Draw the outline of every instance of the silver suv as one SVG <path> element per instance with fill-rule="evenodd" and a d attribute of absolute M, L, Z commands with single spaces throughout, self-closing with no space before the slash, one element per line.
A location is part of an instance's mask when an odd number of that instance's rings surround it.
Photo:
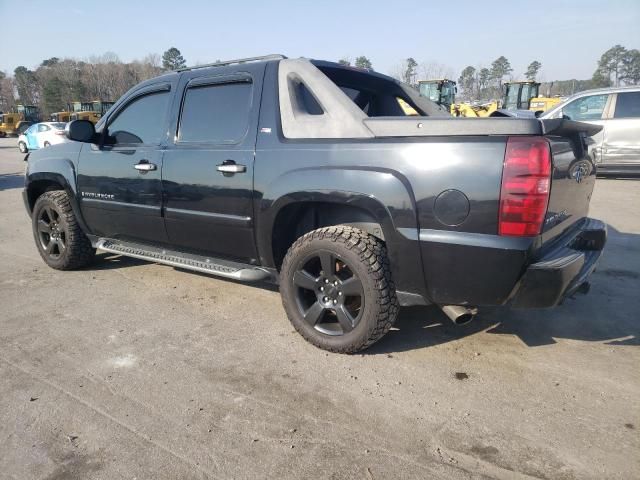
<path fill-rule="evenodd" d="M 622 175 L 629 173 L 640 173 L 640 86 L 630 86 L 589 90 L 581 92 L 570 97 L 562 103 L 544 113 L 540 118 L 568 118 L 573 120 L 597 124 L 604 127 L 602 131 L 593 137 L 595 143 L 590 150 L 594 159 L 598 166 L 599 173 Z"/>

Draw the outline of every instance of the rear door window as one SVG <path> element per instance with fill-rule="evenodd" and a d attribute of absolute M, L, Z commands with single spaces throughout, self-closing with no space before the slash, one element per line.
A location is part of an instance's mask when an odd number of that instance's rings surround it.
<path fill-rule="evenodd" d="M 640 92 L 626 92 L 617 94 L 616 105 L 614 114 L 614 118 L 640 118 Z"/>
<path fill-rule="evenodd" d="M 236 144 L 241 142 L 248 130 L 252 101 L 253 92 L 252 83 L 248 81 L 240 81 L 229 83 L 217 83 L 188 87 L 185 94 L 181 113 L 178 137 L 179 142 L 207 143 L 220 144 Z"/>

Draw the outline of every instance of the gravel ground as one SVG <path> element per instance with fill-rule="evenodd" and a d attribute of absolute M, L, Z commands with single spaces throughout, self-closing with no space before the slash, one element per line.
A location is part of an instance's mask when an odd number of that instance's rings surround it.
<path fill-rule="evenodd" d="M 588 295 L 575 297 L 553 311 L 484 310 L 472 324 L 456 328 L 434 307 L 403 309 L 396 328 L 363 355 L 346 356 L 326 353 L 307 344 L 292 328 L 284 314 L 277 290 L 266 286 L 250 286 L 102 253 L 95 265 L 82 271 L 60 272 L 47 268 L 37 253 L 21 198 L 23 163 L 12 138 L 0 141 L 0 478 L 30 479 L 309 478 L 348 479 L 417 478 L 577 479 L 640 478 L 640 318 L 640 180 L 598 180 L 590 214 L 609 223 L 609 243 Z"/>

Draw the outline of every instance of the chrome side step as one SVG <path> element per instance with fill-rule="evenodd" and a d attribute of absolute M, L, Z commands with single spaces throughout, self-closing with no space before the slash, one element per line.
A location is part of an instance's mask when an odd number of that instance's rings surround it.
<path fill-rule="evenodd" d="M 268 269 L 241 263 L 195 255 L 154 247 L 116 240 L 100 238 L 96 243 L 96 248 L 104 251 L 185 269 L 247 282 L 251 282 L 271 279 L 272 275 Z"/>

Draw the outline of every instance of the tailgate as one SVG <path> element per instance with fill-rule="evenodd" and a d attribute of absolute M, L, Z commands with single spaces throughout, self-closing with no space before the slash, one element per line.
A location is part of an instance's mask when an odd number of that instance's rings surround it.
<path fill-rule="evenodd" d="M 596 168 L 593 160 L 589 158 L 587 145 L 591 136 L 601 130 L 601 126 L 562 119 L 553 119 L 549 120 L 541 120 L 544 135 L 549 141 L 551 148 L 553 166 L 551 188 L 547 213 L 542 228 L 542 242 L 546 242 L 560 235 L 576 222 L 588 215 L 589 205 L 596 179 Z"/>

